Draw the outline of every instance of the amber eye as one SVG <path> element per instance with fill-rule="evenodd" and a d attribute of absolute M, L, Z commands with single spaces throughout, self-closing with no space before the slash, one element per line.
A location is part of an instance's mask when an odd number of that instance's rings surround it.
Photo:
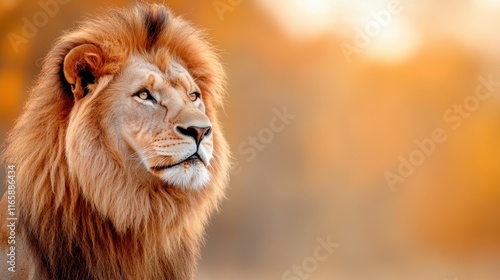
<path fill-rule="evenodd" d="M 200 98 L 201 94 L 198 92 L 194 92 L 190 94 L 190 98 L 192 102 L 193 100 L 193 102 Z"/>
<path fill-rule="evenodd" d="M 154 103 L 156 103 L 156 100 L 150 93 L 147 89 L 143 89 L 141 90 L 135 94 L 133 95 L 138 97 L 142 100 L 149 100 L 153 102 Z"/>
<path fill-rule="evenodd" d="M 149 96 L 147 92 L 141 92 L 138 94 L 139 98 L 141 98 L 143 100 L 147 100 Z"/>

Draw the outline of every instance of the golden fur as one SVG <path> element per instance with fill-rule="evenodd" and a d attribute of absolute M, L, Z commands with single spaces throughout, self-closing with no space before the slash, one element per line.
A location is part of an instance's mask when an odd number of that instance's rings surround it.
<path fill-rule="evenodd" d="M 216 53 L 206 41 L 203 34 L 181 18 L 173 16 L 166 7 L 156 4 L 141 4 L 129 10 L 114 10 L 84 22 L 75 30 L 62 36 L 45 58 L 42 70 L 37 82 L 30 94 L 23 113 L 8 137 L 3 163 L 17 165 L 18 237 L 26 243 L 31 262 L 28 266 L 37 279 L 192 279 L 205 224 L 222 197 L 228 179 L 229 151 L 217 118 L 217 109 L 223 103 L 225 75 Z M 212 123 L 214 156 L 208 168 L 212 178 L 206 187 L 197 189 L 172 187 L 149 173 L 138 163 L 126 159 L 106 123 L 108 119 L 109 98 L 102 98 L 97 102 L 78 102 L 85 99 L 86 90 L 107 92 L 95 87 L 111 85 L 134 53 L 166 72 L 171 59 L 178 60 L 195 80 L 202 93 L 206 114 Z M 83 64 L 85 68 L 65 69 L 64 60 L 71 50 L 86 44 L 95 46 L 83 52 L 99 52 L 97 56 L 87 56 L 83 62 L 70 56 L 65 63 Z M 81 74 L 80 70 L 89 70 L 99 82 L 81 86 L 70 79 Z M 6 228 L 1 229 L 2 246 L 6 246 Z M 68 161 L 68 156 L 83 159 L 77 163 Z M 80 154 L 83 146 L 88 153 L 75 155 L 75 148 Z M 3 213 L 7 206 L 1 205 Z"/>

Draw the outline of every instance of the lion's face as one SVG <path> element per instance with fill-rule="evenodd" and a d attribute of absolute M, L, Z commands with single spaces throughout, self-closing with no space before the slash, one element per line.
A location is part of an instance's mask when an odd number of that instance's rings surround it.
<path fill-rule="evenodd" d="M 198 189 L 210 183 L 210 172 L 208 168 L 213 157 L 213 136 L 212 123 L 206 113 L 203 93 L 189 72 L 176 59 L 170 58 L 163 71 L 156 65 L 137 55 L 133 55 L 124 65 L 121 71 L 112 77 L 106 75 L 88 87 L 90 92 L 78 100 L 73 109 L 69 126 L 67 154 L 70 161 L 76 163 L 86 160 L 85 155 L 91 149 L 86 146 L 97 140 L 96 146 L 119 147 L 114 156 L 119 157 L 117 160 L 133 166 L 144 166 L 138 171 L 147 175 L 144 171 L 172 186 Z M 75 165 L 74 170 L 79 170 Z"/>
<path fill-rule="evenodd" d="M 210 176 L 207 168 L 213 156 L 212 127 L 211 121 L 205 113 L 203 94 L 193 78 L 183 66 L 173 59 L 169 60 L 167 69 L 163 72 L 155 65 L 138 56 L 131 58 L 122 71 L 109 86 L 109 91 L 115 98 L 116 105 L 110 108 L 120 129 L 120 133 L 129 150 L 129 157 L 137 157 L 147 171 L 173 186 L 198 188 L 203 186 L 209 182 Z"/>

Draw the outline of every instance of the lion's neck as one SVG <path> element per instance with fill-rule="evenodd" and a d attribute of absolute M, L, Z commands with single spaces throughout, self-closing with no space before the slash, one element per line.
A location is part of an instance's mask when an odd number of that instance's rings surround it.
<path fill-rule="evenodd" d="M 151 223 L 145 224 L 142 233 L 131 230 L 119 233 L 109 219 L 103 219 L 84 199 L 79 199 L 75 206 L 75 220 L 70 224 L 64 223 L 66 213 L 60 208 L 45 212 L 48 218 L 55 223 L 50 224 L 46 221 L 37 222 L 38 228 L 34 225 L 26 225 L 30 230 L 25 231 L 26 237 L 35 256 L 39 256 L 38 271 L 48 279 L 114 279 L 118 278 L 123 279 L 191 279 L 193 274 L 197 251 L 197 237 L 178 224 L 164 229 L 158 228 L 162 223 L 151 217 Z"/>

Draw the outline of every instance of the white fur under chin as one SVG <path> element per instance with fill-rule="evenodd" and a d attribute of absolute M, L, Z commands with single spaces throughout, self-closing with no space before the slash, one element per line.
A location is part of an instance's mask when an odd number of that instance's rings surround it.
<path fill-rule="evenodd" d="M 206 167 L 200 165 L 196 165 L 186 169 L 180 166 L 176 166 L 163 171 L 160 178 L 170 185 L 176 187 L 194 189 L 200 189 L 207 185 L 210 180 L 210 174 Z"/>

